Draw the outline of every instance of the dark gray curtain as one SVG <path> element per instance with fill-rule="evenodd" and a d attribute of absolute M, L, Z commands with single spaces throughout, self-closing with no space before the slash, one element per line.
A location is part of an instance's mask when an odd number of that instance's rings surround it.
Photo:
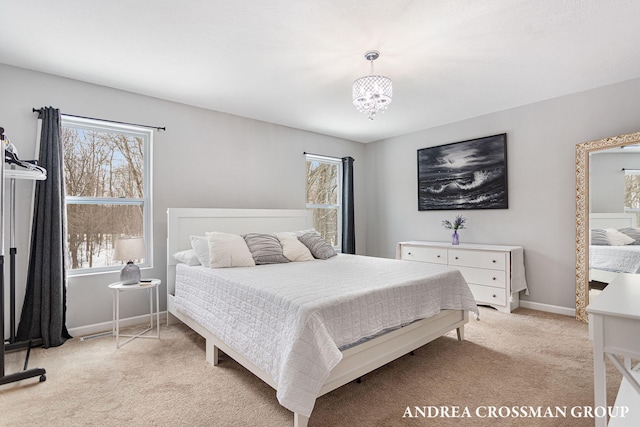
<path fill-rule="evenodd" d="M 65 193 L 63 170 L 63 149 L 61 137 L 61 119 L 60 110 L 50 107 L 40 109 L 39 119 L 43 119 L 39 155 L 39 165 L 47 169 L 47 180 L 36 182 L 30 254 L 25 298 L 17 333 L 18 340 L 25 341 L 32 339 L 42 338 L 44 347 L 59 346 L 71 337 L 66 329 L 66 275 L 65 256 L 66 252 L 65 211 L 64 203 Z"/>
<path fill-rule="evenodd" d="M 354 216 L 353 164 L 354 159 L 350 157 L 342 157 L 343 175 L 342 202 L 342 253 L 351 254 L 355 254 L 356 250 Z"/>

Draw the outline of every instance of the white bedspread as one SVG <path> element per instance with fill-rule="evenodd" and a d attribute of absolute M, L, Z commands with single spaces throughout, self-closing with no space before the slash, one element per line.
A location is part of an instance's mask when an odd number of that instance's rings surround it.
<path fill-rule="evenodd" d="M 615 272 L 636 273 L 640 273 L 640 245 L 609 246 L 591 245 L 589 248 L 589 260 L 590 268 Z"/>
<path fill-rule="evenodd" d="M 310 416 L 318 393 L 332 369 L 341 359 L 340 347 L 390 327 L 396 327 L 415 320 L 432 316 L 444 309 L 462 309 L 477 313 L 477 306 L 469 288 L 459 271 L 446 267 L 414 262 L 341 254 L 332 259 L 241 268 L 213 269 L 177 264 L 175 300 L 177 308 L 191 317 L 270 375 L 277 384 L 277 396 L 281 405 L 304 416 Z"/>

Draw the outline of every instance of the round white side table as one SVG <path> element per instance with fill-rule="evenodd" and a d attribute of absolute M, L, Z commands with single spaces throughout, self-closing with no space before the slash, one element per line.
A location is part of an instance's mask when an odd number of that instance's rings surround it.
<path fill-rule="evenodd" d="M 116 348 L 119 348 L 136 338 L 147 338 L 160 339 L 159 304 L 159 286 L 161 283 L 161 279 L 142 279 L 140 283 L 128 285 L 124 285 L 120 282 L 116 282 L 109 285 L 109 288 L 113 290 L 113 325 L 112 332 L 116 339 Z M 120 334 L 120 293 L 130 291 L 138 291 L 141 290 L 146 290 L 149 297 L 149 326 L 142 331 L 134 335 L 126 335 Z M 156 335 L 144 335 L 154 329 L 154 315 L 156 317 Z M 153 292 L 155 289 L 155 312 L 153 301 Z M 129 338 L 120 344 L 120 337 Z"/>

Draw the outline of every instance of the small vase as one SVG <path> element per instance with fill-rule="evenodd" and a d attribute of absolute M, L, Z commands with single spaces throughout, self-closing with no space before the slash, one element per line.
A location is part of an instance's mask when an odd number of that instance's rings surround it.
<path fill-rule="evenodd" d="M 459 245 L 459 236 L 457 232 L 458 231 L 454 231 L 454 233 L 452 235 L 452 245 Z"/>

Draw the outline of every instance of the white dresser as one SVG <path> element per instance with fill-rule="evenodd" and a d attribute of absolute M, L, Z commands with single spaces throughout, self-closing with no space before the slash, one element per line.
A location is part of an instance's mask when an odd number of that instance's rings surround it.
<path fill-rule="evenodd" d="M 397 258 L 407 260 L 446 265 L 456 268 L 461 271 L 471 290 L 478 304 L 482 304 L 491 306 L 502 312 L 508 313 L 519 306 L 519 292 L 526 289 L 526 283 L 524 271 L 523 248 L 516 246 L 510 246 L 475 244 L 467 244 L 453 245 L 449 243 L 420 241 L 408 241 L 398 243 L 397 252 Z"/>

